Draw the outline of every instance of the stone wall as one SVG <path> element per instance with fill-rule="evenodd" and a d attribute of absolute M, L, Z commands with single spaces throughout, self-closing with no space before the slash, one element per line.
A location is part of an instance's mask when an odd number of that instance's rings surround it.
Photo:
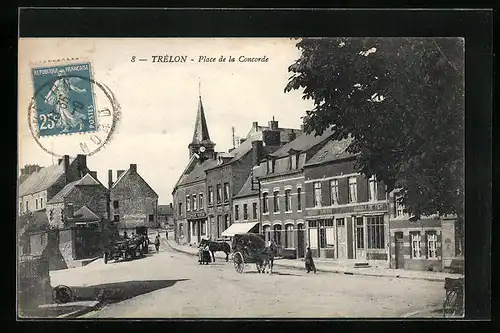
<path fill-rule="evenodd" d="M 21 256 L 18 265 L 18 299 L 18 312 L 20 317 L 25 317 L 24 312 L 36 308 L 42 304 L 51 303 L 52 289 L 50 284 L 49 265 L 48 259 L 42 256 L 38 256 L 24 255 L 26 256 Z"/>

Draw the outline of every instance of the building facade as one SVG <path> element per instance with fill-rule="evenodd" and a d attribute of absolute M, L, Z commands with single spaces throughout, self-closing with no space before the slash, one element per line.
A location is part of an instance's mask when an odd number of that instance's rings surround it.
<path fill-rule="evenodd" d="M 113 174 L 112 170 L 108 170 L 109 206 L 110 218 L 117 227 L 119 231 L 127 231 L 127 233 L 138 232 L 136 228 L 156 228 L 158 224 L 157 219 L 158 195 L 146 181 L 139 174 L 137 168 L 137 164 L 130 164 L 129 170 L 123 171 L 119 170 L 117 174 L 117 180 L 113 182 Z"/>
<path fill-rule="evenodd" d="M 286 258 L 304 257 L 305 251 L 305 213 L 306 205 L 304 169 L 305 164 L 326 142 L 333 133 L 327 131 L 318 137 L 314 134 L 302 134 L 273 153 L 269 154 L 259 167 L 263 175 L 258 177 L 260 185 L 261 229 L 267 240 L 273 239 L 279 248 L 280 255 Z"/>
<path fill-rule="evenodd" d="M 160 227 L 170 229 L 174 228 L 173 204 L 171 203 L 168 205 L 158 205 L 158 222 Z"/>
<path fill-rule="evenodd" d="M 345 149 L 349 143 L 349 139 L 341 141 L 330 141 L 312 157 L 308 163 L 304 166 L 306 199 L 307 243 L 317 257 L 328 258 L 340 260 L 373 261 L 380 265 L 388 265 L 389 255 L 389 220 L 388 203 L 385 185 L 373 177 L 369 179 L 355 171 L 355 162 L 356 156 L 346 153 Z"/>

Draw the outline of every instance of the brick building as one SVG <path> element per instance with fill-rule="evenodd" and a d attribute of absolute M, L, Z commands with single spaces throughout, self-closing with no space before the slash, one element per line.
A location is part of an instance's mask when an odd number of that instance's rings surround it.
<path fill-rule="evenodd" d="M 260 183 L 260 198 L 262 231 L 268 241 L 272 237 L 280 249 L 280 254 L 287 258 L 303 257 L 305 252 L 304 236 L 305 222 L 305 198 L 304 165 L 329 139 L 333 133 L 331 131 L 327 131 L 320 136 L 313 134 L 302 134 L 273 153 L 269 154 L 259 166 L 262 176 L 257 177 Z"/>
<path fill-rule="evenodd" d="M 210 138 L 203 105 L 202 100 L 200 95 L 199 99 L 192 141 L 188 146 L 189 154 L 189 162 L 175 185 L 172 193 L 173 197 L 174 223 L 175 227 L 174 235 L 176 242 L 182 244 L 199 243 L 200 239 L 208 234 L 206 195 L 205 170 L 214 166 L 217 164 L 216 154 L 214 150 L 215 144 Z"/>
<path fill-rule="evenodd" d="M 410 221 L 410 217 L 404 208 L 398 201 L 397 189 L 389 194 L 389 213 L 390 219 L 389 223 L 390 233 L 390 254 L 391 258 L 390 262 L 391 268 L 402 269 L 409 269 L 441 271 L 450 266 L 451 261 L 460 257 L 460 252 L 456 245 L 459 241 L 455 231 L 456 223 L 456 218 L 453 216 L 440 217 L 436 215 L 423 217 L 419 220 L 415 221 Z"/>
<path fill-rule="evenodd" d="M 117 170 L 117 180 L 113 182 L 113 174 L 112 169 L 108 171 L 109 206 L 110 218 L 116 225 L 120 232 L 125 231 L 129 234 L 139 232 L 139 230 L 150 227 L 157 228 L 157 217 L 158 195 L 146 181 L 142 178 L 137 169 L 137 164 L 130 164 L 129 170 Z"/>
<path fill-rule="evenodd" d="M 351 140 L 347 139 L 340 141 L 331 140 L 316 153 L 304 166 L 306 198 L 307 242 L 315 256 L 340 260 L 373 261 L 383 265 L 388 264 L 389 239 L 389 226 L 388 203 L 384 184 L 373 178 L 368 179 L 364 176 L 356 172 L 355 165 L 356 156 L 349 154 L 345 151 Z"/>
<path fill-rule="evenodd" d="M 277 150 L 284 144 L 295 139 L 297 134 L 302 132 L 297 129 L 280 128 L 278 123 L 273 116 L 273 120 L 269 122 L 269 126 L 259 126 L 257 122 L 254 122 L 246 138 L 242 139 L 240 145 L 226 154 L 227 160 L 219 159 L 217 165 L 206 170 L 206 174 L 207 192 L 209 196 L 208 205 L 208 211 L 210 230 L 210 234 L 212 238 L 219 238 L 226 235 L 222 234 L 235 222 L 235 216 L 233 200 L 233 196 L 240 192 L 251 173 L 253 167 L 257 165 L 264 156 Z M 229 236 L 232 232 L 229 229 L 225 234 Z"/>

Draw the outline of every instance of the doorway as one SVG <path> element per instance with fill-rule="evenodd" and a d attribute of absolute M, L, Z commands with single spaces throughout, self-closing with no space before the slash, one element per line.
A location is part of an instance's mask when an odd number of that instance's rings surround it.
<path fill-rule="evenodd" d="M 346 234 L 345 219 L 343 218 L 338 218 L 337 220 L 336 218 L 337 224 L 337 229 L 336 227 L 337 233 L 337 258 L 340 259 L 347 259 L 347 239 Z"/>
<path fill-rule="evenodd" d="M 304 233 L 303 224 L 298 224 L 297 227 L 297 257 L 299 258 L 303 258 L 304 256 Z"/>
<path fill-rule="evenodd" d="M 395 255 L 396 261 L 395 263 L 396 269 L 403 269 L 405 265 L 404 259 L 403 244 L 403 232 L 395 232 Z"/>
<path fill-rule="evenodd" d="M 365 259 L 366 257 L 366 252 L 364 238 L 364 226 L 363 217 L 355 217 L 355 223 L 356 255 L 355 259 Z"/>

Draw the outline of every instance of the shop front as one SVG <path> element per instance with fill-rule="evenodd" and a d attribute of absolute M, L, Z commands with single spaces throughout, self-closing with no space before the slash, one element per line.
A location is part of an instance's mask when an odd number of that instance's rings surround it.
<path fill-rule="evenodd" d="M 202 238 L 208 237 L 208 231 L 207 216 L 206 212 L 202 211 L 198 211 L 196 212 L 192 212 L 187 214 L 188 231 L 188 243 L 193 244 L 199 244 Z"/>
<path fill-rule="evenodd" d="M 307 234 L 306 241 L 315 257 L 340 260 L 373 261 L 388 261 L 388 242 L 389 232 L 388 225 L 389 219 L 386 202 L 382 203 L 349 205 L 344 206 L 312 209 L 307 210 Z"/>

